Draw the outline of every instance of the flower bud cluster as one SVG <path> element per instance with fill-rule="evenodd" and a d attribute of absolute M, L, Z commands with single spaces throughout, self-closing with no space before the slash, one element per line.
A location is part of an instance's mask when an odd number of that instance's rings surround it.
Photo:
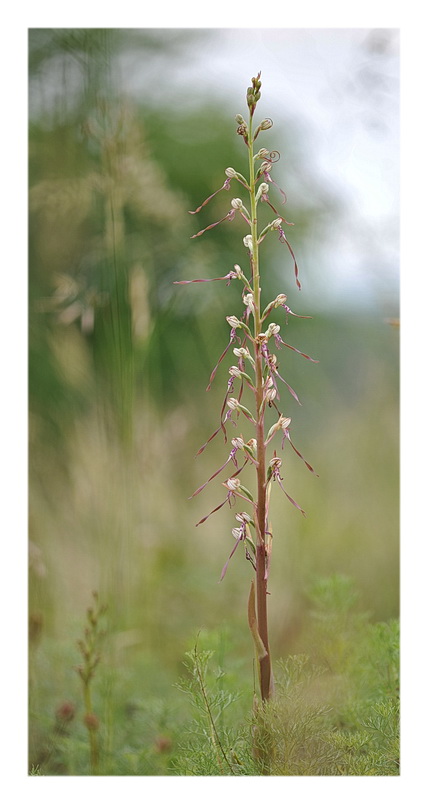
<path fill-rule="evenodd" d="M 256 105 L 261 96 L 260 90 L 261 88 L 261 82 L 260 80 L 261 72 L 259 72 L 256 78 L 252 77 L 252 86 L 247 89 L 247 104 L 249 108 L 251 116 L 253 115 L 256 107 Z"/>

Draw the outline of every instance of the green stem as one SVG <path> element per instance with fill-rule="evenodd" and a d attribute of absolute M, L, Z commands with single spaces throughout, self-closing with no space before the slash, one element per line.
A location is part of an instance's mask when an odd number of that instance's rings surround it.
<path fill-rule="evenodd" d="M 251 258 L 252 268 L 254 306 L 254 323 L 256 386 L 256 429 L 257 451 L 257 527 L 258 535 L 256 551 L 256 587 L 257 609 L 257 625 L 260 637 L 266 649 L 266 656 L 259 661 L 260 671 L 260 688 L 262 700 L 270 699 L 271 679 L 271 664 L 268 635 L 267 598 L 266 556 L 266 454 L 264 433 L 263 394 L 263 357 L 260 344 L 257 339 L 261 332 L 261 294 L 259 264 L 259 255 L 257 225 L 257 211 L 254 160 L 253 119 L 251 114 L 248 132 L 251 220 L 252 252 Z"/>
<path fill-rule="evenodd" d="M 88 727 L 88 731 L 90 747 L 90 759 L 92 775 L 98 775 L 98 740 L 96 732 L 92 729 Z M 84 695 L 85 711 L 87 715 L 91 715 L 93 713 L 90 687 L 90 681 L 88 680 L 84 685 Z"/>
<path fill-rule="evenodd" d="M 200 664 L 199 656 L 195 645 L 194 654 L 195 666 L 196 668 L 199 685 L 210 724 L 212 742 L 218 758 L 220 769 L 221 767 L 221 759 L 218 753 L 220 751 L 227 766 L 234 776 L 235 772 L 229 761 L 225 752 L 215 725 L 215 723 L 208 697 Z"/>

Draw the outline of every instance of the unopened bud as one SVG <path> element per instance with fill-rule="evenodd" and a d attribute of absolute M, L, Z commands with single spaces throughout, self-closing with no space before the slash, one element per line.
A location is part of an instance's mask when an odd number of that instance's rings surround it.
<path fill-rule="evenodd" d="M 260 124 L 259 128 L 262 130 L 266 130 L 270 129 L 273 125 L 273 121 L 270 119 L 264 119 Z"/>
<path fill-rule="evenodd" d="M 252 84 L 255 91 L 256 91 L 260 90 L 261 86 L 261 82 L 260 78 L 261 74 L 260 70 L 257 76 L 258 77 L 252 77 Z"/>
<path fill-rule="evenodd" d="M 245 121 L 242 115 L 241 114 L 237 114 L 235 117 L 236 122 L 241 125 L 245 124 Z"/>
<path fill-rule="evenodd" d="M 243 238 L 243 240 L 244 246 L 249 249 L 250 253 L 251 252 L 253 251 L 253 247 L 252 236 L 249 234 Z"/>

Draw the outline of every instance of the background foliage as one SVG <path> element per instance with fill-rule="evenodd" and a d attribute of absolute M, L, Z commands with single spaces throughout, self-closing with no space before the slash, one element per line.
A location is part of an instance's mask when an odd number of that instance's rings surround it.
<path fill-rule="evenodd" d="M 251 639 L 246 629 L 245 610 L 251 567 L 236 555 L 221 586 L 217 581 L 231 546 L 232 514 L 224 509 L 197 531 L 194 524 L 221 500 L 221 489 L 213 483 L 191 503 L 187 498 L 225 459 L 223 444 L 215 442 L 196 462 L 193 456 L 216 427 L 224 391 L 226 370 L 220 371 L 210 395 L 203 390 L 230 333 L 224 317 L 237 311 L 240 291 L 220 284 L 173 286 L 174 279 L 223 276 L 240 258 L 240 223 L 226 224 L 193 242 L 194 222 L 187 213 L 224 182 L 224 167 L 245 168 L 241 140 L 236 137 L 233 116 L 243 105 L 231 110 L 212 97 L 165 107 L 148 93 L 137 102 L 117 84 L 115 66 L 127 54 L 134 53 L 149 72 L 164 60 L 180 63 L 189 41 L 205 43 L 203 31 L 30 30 L 29 45 L 30 105 L 29 156 L 30 260 L 29 280 L 30 418 L 30 764 L 49 773 L 81 773 L 86 759 L 84 736 L 77 735 L 71 766 L 48 746 L 56 709 L 64 699 L 78 700 L 76 643 L 93 588 L 107 605 L 108 666 L 100 677 L 99 713 L 109 741 L 116 716 L 130 728 L 121 733 L 121 765 L 106 770 L 111 773 L 166 773 L 172 770 L 160 741 L 169 732 L 180 693 L 172 687 L 182 672 L 182 660 L 200 628 L 207 629 L 222 657 L 226 652 L 252 692 Z M 312 321 L 289 320 L 288 341 L 321 361 L 314 367 L 292 354 L 279 356 L 304 405 L 300 409 L 290 396 L 286 413 L 293 419 L 293 439 L 321 477 L 307 476 L 295 455 L 285 454 L 287 488 L 309 514 L 305 520 L 282 499 L 275 500 L 273 514 L 277 523 L 271 579 L 272 652 L 278 660 L 299 651 L 312 626 L 309 590 L 320 576 L 351 576 L 358 592 L 357 611 L 367 612 L 370 624 L 398 617 L 398 334 L 385 319 L 396 312 L 382 298 L 374 308 L 349 307 L 315 310 L 293 287 L 291 262 L 274 239 L 264 255 L 269 268 L 262 288 L 266 299 L 286 291 L 293 311 L 314 316 Z M 308 186 L 308 168 L 294 120 L 289 130 L 275 131 L 275 147 L 293 155 L 287 212 L 295 224 L 290 240 L 300 259 L 303 283 L 317 271 L 316 249 L 330 230 L 341 201 L 312 175 L 310 192 L 291 192 L 301 175 Z M 225 214 L 227 199 L 221 194 L 197 217 L 201 227 Z M 145 761 L 136 760 L 134 752 L 136 721 Z M 274 99 L 264 109 L 275 118 Z"/>

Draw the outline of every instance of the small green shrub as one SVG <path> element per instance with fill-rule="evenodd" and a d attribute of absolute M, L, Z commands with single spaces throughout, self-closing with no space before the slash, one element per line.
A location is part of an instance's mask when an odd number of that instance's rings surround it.
<path fill-rule="evenodd" d="M 371 624 L 367 615 L 352 610 L 357 597 L 349 580 L 340 576 L 316 582 L 311 592 L 313 608 L 304 640 L 311 649 L 308 653 L 291 656 L 275 665 L 275 695 L 267 702 L 255 701 L 251 718 L 235 710 L 239 696 L 230 691 L 218 690 L 218 678 L 227 678 L 227 672 L 221 675 L 213 665 L 213 653 L 194 649 L 187 657 L 188 676 L 179 687 L 190 695 L 197 712 L 179 746 L 174 772 L 186 775 L 300 775 L 309 776 L 398 775 L 399 767 L 398 622 Z M 230 706 L 234 714 L 225 726 L 214 734 L 209 726 L 211 718 L 217 723 Z"/>

